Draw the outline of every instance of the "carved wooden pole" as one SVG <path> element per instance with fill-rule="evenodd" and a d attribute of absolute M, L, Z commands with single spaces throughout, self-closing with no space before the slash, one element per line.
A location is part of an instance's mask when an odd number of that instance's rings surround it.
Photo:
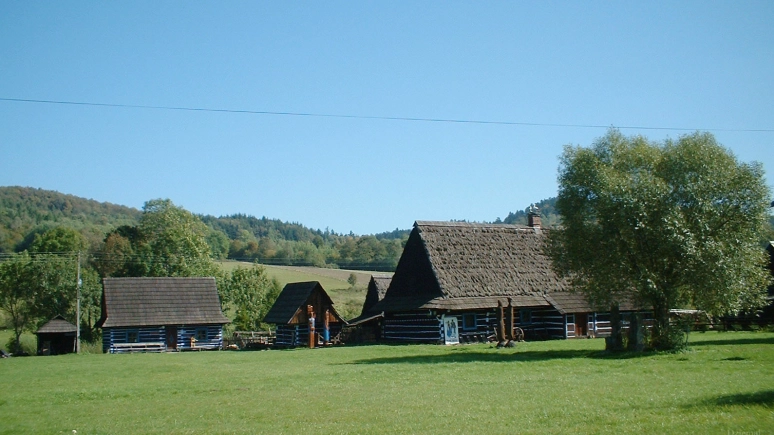
<path fill-rule="evenodd" d="M 508 341 L 514 341 L 514 308 L 512 302 L 512 298 L 508 297 L 508 308 L 506 312 L 507 320 L 507 335 L 506 337 Z"/>
<path fill-rule="evenodd" d="M 497 334 L 498 348 L 504 345 L 505 328 L 503 312 L 503 306 L 502 301 L 498 300 L 497 317 L 498 326 L 497 329 Z"/>
<path fill-rule="evenodd" d="M 310 305 L 307 306 L 307 311 L 309 326 L 309 348 L 315 348 L 315 315 L 313 307 Z"/>
<path fill-rule="evenodd" d="M 330 339 L 330 323 L 329 325 L 330 317 L 330 310 L 326 309 L 324 317 L 324 331 L 323 336 L 324 344 L 328 346 Z"/>

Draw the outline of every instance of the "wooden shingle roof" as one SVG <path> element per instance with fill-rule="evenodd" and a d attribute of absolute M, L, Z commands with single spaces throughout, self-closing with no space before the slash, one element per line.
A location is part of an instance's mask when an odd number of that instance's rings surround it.
<path fill-rule="evenodd" d="M 141 278 L 104 278 L 103 283 L 103 312 L 99 324 L 103 328 L 116 327 L 184 325 L 224 324 L 230 322 L 222 313 L 215 279 L 210 277 L 171 277 L 153 278 L 143 277 Z"/>
<path fill-rule="evenodd" d="M 60 315 L 58 315 L 40 327 L 36 332 L 36 334 L 64 333 L 75 333 L 77 329 L 75 325 L 67 321 Z"/>
<path fill-rule="evenodd" d="M 385 297 L 372 310 L 389 312 L 431 308 L 457 310 L 496 307 L 498 302 L 510 297 L 516 306 L 550 306 L 544 294 L 565 291 L 569 284 L 551 269 L 551 259 L 544 253 L 545 235 L 547 230 L 511 225 L 477 224 L 452 222 L 435 222 L 417 221 L 414 226 Z"/>
<path fill-rule="evenodd" d="M 566 291 L 548 293 L 545 296 L 546 300 L 558 311 L 563 314 L 591 312 L 599 310 L 607 311 L 610 307 L 594 307 L 582 293 Z M 619 309 L 622 311 L 630 311 L 647 310 L 646 306 L 636 303 L 631 297 L 619 302 Z"/>
<path fill-rule="evenodd" d="M 545 295 L 545 297 L 554 308 L 562 314 L 590 312 L 594 311 L 585 297 L 581 293 L 561 292 L 556 292 Z"/>
<path fill-rule="evenodd" d="M 369 314 L 377 314 L 371 312 L 373 307 L 380 301 L 383 299 L 392 280 L 392 275 L 388 275 L 372 275 L 368 285 L 366 297 L 361 312 L 361 316 Z"/>

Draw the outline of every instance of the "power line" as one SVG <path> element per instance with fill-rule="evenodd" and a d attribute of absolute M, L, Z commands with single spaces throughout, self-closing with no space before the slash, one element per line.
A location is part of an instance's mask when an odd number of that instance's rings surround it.
<path fill-rule="evenodd" d="M 762 132 L 767 133 L 774 132 L 774 129 L 713 128 L 656 127 L 652 126 L 623 126 L 588 124 L 547 123 L 483 120 L 390 116 L 382 116 L 321 113 L 259 110 L 225 109 L 176 106 L 142 105 L 113 103 L 101 103 L 74 101 L 10 98 L 0 97 L 0 101 L 81 106 L 162 110 L 242 114 L 307 117 L 396 121 L 444 123 L 494 125 L 540 127 L 575 128 L 606 128 L 675 131 L 703 131 L 726 132 Z"/>

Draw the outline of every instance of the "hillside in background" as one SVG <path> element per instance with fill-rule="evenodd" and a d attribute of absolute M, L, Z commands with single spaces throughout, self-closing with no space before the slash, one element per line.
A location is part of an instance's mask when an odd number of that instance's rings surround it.
<path fill-rule="evenodd" d="M 554 197 L 534 203 L 539 209 L 541 217 L 541 225 L 547 227 L 556 226 L 560 224 L 561 218 L 556 209 L 556 198 Z M 496 220 L 495 223 L 523 225 L 527 225 L 527 214 L 530 207 L 526 207 L 525 209 L 515 212 L 510 212 L 503 221 Z"/>
<path fill-rule="evenodd" d="M 12 187 L 0 187 L 0 252 L 11 252 L 24 250 L 31 243 L 35 234 L 56 226 L 65 226 L 81 231 L 93 245 L 101 242 L 107 232 L 121 225 L 136 225 L 142 212 L 133 208 L 92 200 L 48 190 L 14 186 Z"/>

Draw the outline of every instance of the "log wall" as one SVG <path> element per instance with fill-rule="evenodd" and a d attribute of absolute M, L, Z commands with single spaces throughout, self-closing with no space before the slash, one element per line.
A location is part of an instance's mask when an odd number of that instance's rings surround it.
<path fill-rule="evenodd" d="M 496 309 L 441 313 L 431 310 L 386 314 L 382 326 L 382 338 L 389 341 L 425 343 L 443 343 L 443 325 L 441 319 L 441 315 L 457 317 L 460 342 L 485 342 L 495 335 L 497 324 Z M 514 325 L 522 329 L 527 340 L 539 340 L 575 338 L 575 314 L 562 314 L 553 308 L 514 308 Z M 611 330 L 609 313 L 587 313 L 587 332 L 589 336 L 609 336 Z M 631 313 L 622 313 L 623 327 L 628 327 L 628 320 Z M 652 317 L 650 313 L 642 313 L 646 324 Z"/>
<path fill-rule="evenodd" d="M 443 343 L 443 326 L 441 322 L 440 316 L 428 310 L 429 311 L 386 314 L 383 323 L 382 337 L 386 340 L 393 341 L 411 342 L 420 343 Z"/>
<path fill-rule="evenodd" d="M 166 341 L 166 328 L 162 326 L 147 327 L 103 328 L 102 333 L 103 353 L 117 353 L 167 350 Z M 210 350 L 221 349 L 223 342 L 222 325 L 177 325 L 177 345 L 176 350 Z M 203 334 L 199 334 L 199 338 L 192 344 L 191 337 L 196 338 L 199 330 L 203 330 Z M 130 341 L 130 337 L 136 333 L 137 339 Z"/>

